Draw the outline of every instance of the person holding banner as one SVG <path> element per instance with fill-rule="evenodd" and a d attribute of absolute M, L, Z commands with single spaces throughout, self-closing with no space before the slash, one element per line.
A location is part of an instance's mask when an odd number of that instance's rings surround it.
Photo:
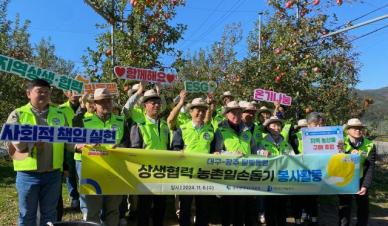
<path fill-rule="evenodd" d="M 290 136 L 290 142 L 295 152 L 295 154 L 303 154 L 303 150 L 302 133 L 301 128 L 303 128 L 308 126 L 307 121 L 306 119 L 299 119 L 297 123 L 293 132 Z M 292 196 L 290 197 L 292 210 L 292 213 L 295 220 L 295 225 L 301 225 L 302 223 L 302 216 L 304 205 L 305 199 L 309 197 L 303 196 L 297 195 L 299 196 Z"/>
<path fill-rule="evenodd" d="M 153 89 L 145 91 L 142 101 L 145 111 L 144 121 L 139 123 L 134 124 L 131 128 L 130 139 L 131 148 L 137 148 L 149 150 L 155 149 L 158 150 L 168 150 L 170 142 L 170 133 L 167 124 L 164 120 L 160 119 L 161 107 L 162 104 L 160 95 Z M 153 205 L 152 216 L 153 225 L 163 225 L 166 201 L 166 196 L 140 195 L 142 196 L 138 196 L 138 207 L 137 226 L 149 226 L 149 219 L 151 211 Z"/>
<path fill-rule="evenodd" d="M 266 157 L 275 157 L 281 155 L 294 155 L 293 149 L 286 139 L 282 136 L 281 132 L 284 125 L 282 120 L 276 117 L 275 115 L 264 121 L 263 126 L 266 133 L 263 138 L 260 142 L 258 149 L 257 154 Z M 286 225 L 286 209 L 287 197 L 277 196 L 266 196 L 264 200 L 265 212 L 265 216 L 266 224 L 275 226 Z"/>
<path fill-rule="evenodd" d="M 372 182 L 376 158 L 376 148 L 372 141 L 364 137 L 364 131 L 365 125 L 357 118 L 351 118 L 345 125 L 344 130 L 346 131 L 347 135 L 344 142 L 344 151 L 348 154 L 357 154 L 361 156 L 360 189 L 355 195 L 339 195 L 339 220 L 338 225 L 343 226 L 348 226 L 351 222 L 351 209 L 353 196 L 356 200 L 357 206 L 357 225 L 364 226 L 368 225 L 369 211 L 369 204 L 368 191 Z"/>
<path fill-rule="evenodd" d="M 90 117 L 94 114 L 95 110 L 94 99 L 92 94 L 84 94 L 80 99 L 80 107 L 77 111 L 75 117 L 74 115 L 73 122 L 72 122 L 75 127 L 82 127 L 83 123 L 83 119 L 86 117 Z M 78 179 L 80 185 L 81 183 L 81 153 L 76 152 L 74 153 L 74 157 L 76 168 L 77 177 Z M 85 195 L 80 194 L 80 208 L 82 213 L 84 217 L 82 218 L 86 219 L 87 209 L 86 204 L 86 200 Z"/>
<path fill-rule="evenodd" d="M 301 217 L 301 209 L 304 208 L 310 220 L 310 225 L 314 226 L 315 225 L 319 225 L 318 222 L 319 197 L 314 195 L 311 195 L 307 196 L 300 196 L 299 209 L 298 208 L 299 213 L 297 215 L 298 218 Z M 306 116 L 307 126 L 309 128 L 320 127 L 325 126 L 326 122 L 326 118 L 324 114 L 319 112 L 311 112 Z M 303 149 L 302 140 L 297 139 L 293 139 L 293 143 L 294 142 L 293 146 L 298 147 L 297 153 L 299 154 L 303 154 Z"/>
<path fill-rule="evenodd" d="M 212 125 L 204 122 L 205 117 L 209 107 L 207 103 L 201 98 L 195 98 L 187 107 L 187 109 L 190 113 L 192 120 L 182 125 L 176 130 L 174 132 L 172 143 L 172 150 L 181 150 L 186 153 L 199 153 L 208 154 L 214 152 L 214 133 Z M 195 198 L 196 212 L 196 218 L 195 225 L 202 226 L 208 225 L 208 212 L 207 205 L 209 200 L 207 196 L 201 196 L 183 195 L 179 196 L 180 202 L 180 211 L 179 224 L 182 226 L 189 226 L 191 217 L 191 206 L 193 198 Z"/>
<path fill-rule="evenodd" d="M 79 194 L 78 190 L 77 181 L 75 161 L 75 155 L 73 151 L 67 151 L 65 155 L 65 161 L 67 165 L 68 170 L 68 174 L 66 178 L 66 183 L 70 198 L 71 198 L 71 208 L 75 210 L 80 208 Z M 68 99 L 64 104 L 59 105 L 59 109 L 65 114 L 69 126 L 72 126 L 72 122 L 75 115 L 80 105 L 80 100 L 79 102 L 80 95 L 72 91 L 65 91 L 65 95 Z"/>
<path fill-rule="evenodd" d="M 57 206 L 61 189 L 61 172 L 63 168 L 65 145 L 64 143 L 49 143 L 37 142 L 33 143 L 25 142 L 7 142 L 9 152 L 13 160 L 14 169 L 16 172 L 16 186 L 18 194 L 19 212 L 18 226 L 25 226 L 36 225 L 37 211 L 39 204 L 40 216 L 40 225 L 46 225 L 47 222 L 53 222 L 57 221 Z M 7 123 L 11 123 L 35 125 L 45 125 L 59 127 L 68 125 L 65 114 L 58 108 L 50 105 L 51 86 L 47 81 L 40 79 L 36 79 L 28 82 L 26 94 L 29 100 L 29 103 L 13 111 L 8 118 Z M 72 145 L 66 145 L 66 147 L 71 149 Z"/>
<path fill-rule="evenodd" d="M 229 102 L 223 107 L 222 112 L 226 119 L 220 123 L 215 135 L 215 154 L 221 154 L 242 156 L 246 156 L 250 155 L 256 151 L 256 145 L 249 128 L 245 126 L 243 122 L 241 121 L 242 109 L 236 100 Z M 221 198 L 222 225 L 231 225 L 229 224 L 238 225 L 253 225 L 256 219 L 257 215 L 255 215 L 256 211 L 256 203 L 251 201 L 253 200 L 248 197 L 244 196 L 225 196 Z"/>
<path fill-rule="evenodd" d="M 103 148 L 113 148 L 117 146 L 125 147 L 129 146 L 128 140 L 129 136 L 129 131 L 126 126 L 124 117 L 115 115 L 112 113 L 113 109 L 113 103 L 112 96 L 106 88 L 97 88 L 94 93 L 95 114 L 85 118 L 77 124 L 75 122 L 73 126 L 91 129 L 116 129 L 116 145 L 105 145 L 95 144 L 96 148 L 100 146 Z M 122 195 L 85 195 L 86 207 L 86 213 L 83 218 L 89 221 L 100 223 L 102 220 L 107 225 L 119 225 L 119 206 L 122 200 Z M 76 144 L 76 152 L 82 152 L 82 148 L 86 145 L 82 144 Z M 103 210 L 105 220 L 100 219 L 100 214 Z M 81 172 L 82 165 L 81 163 L 80 170 Z"/>

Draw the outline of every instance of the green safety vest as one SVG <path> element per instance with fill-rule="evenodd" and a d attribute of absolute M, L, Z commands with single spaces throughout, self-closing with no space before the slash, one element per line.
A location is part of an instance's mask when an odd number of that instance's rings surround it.
<path fill-rule="evenodd" d="M 246 128 L 243 130 L 239 136 L 232 128 L 221 126 L 218 128 L 223 138 L 226 151 L 231 152 L 235 152 L 239 151 L 241 152 L 245 155 L 250 155 L 251 153 L 251 143 L 252 135 L 250 131 Z"/>
<path fill-rule="evenodd" d="M 138 124 L 143 140 L 144 146 L 145 144 L 145 149 L 163 150 L 167 150 L 169 145 L 169 132 L 170 132 L 166 122 L 163 120 L 159 120 L 159 125 L 151 122 L 146 116 L 143 123 L 138 123 Z"/>
<path fill-rule="evenodd" d="M 13 160 L 14 170 L 17 171 L 28 171 L 37 170 L 37 149 L 34 147 L 31 154 L 26 159 L 20 160 Z M 47 122 L 48 126 L 54 126 L 56 127 L 65 126 L 65 116 L 62 111 L 55 107 L 49 106 L 49 109 L 47 118 Z M 32 107 L 30 103 L 15 110 L 19 116 L 19 123 L 22 124 L 37 125 L 36 119 L 34 114 L 31 109 Z M 62 171 L 64 152 L 64 143 L 53 143 L 53 169 L 61 169 Z"/>
<path fill-rule="evenodd" d="M 141 107 L 137 105 L 136 105 L 132 108 L 131 113 L 131 117 L 134 122 L 139 123 L 143 123 L 145 119 L 145 113 Z"/>
<path fill-rule="evenodd" d="M 222 108 L 220 107 L 216 109 L 216 114 L 214 118 L 212 120 L 212 124 L 215 132 L 217 130 L 219 123 L 223 121 L 224 120 L 225 120 L 224 114 L 223 116 L 222 113 Z"/>
<path fill-rule="evenodd" d="M 302 136 L 302 132 L 301 130 L 296 133 L 296 134 L 298 142 L 298 148 L 299 154 L 303 154 L 303 145 Z"/>
<path fill-rule="evenodd" d="M 363 138 L 363 141 L 361 146 L 356 149 L 359 151 L 360 159 L 360 178 L 364 177 L 363 176 L 363 167 L 369 155 L 372 150 L 374 145 L 373 142 L 366 138 Z M 346 136 L 344 141 L 344 145 L 345 153 L 346 153 L 350 154 L 351 152 L 354 148 L 352 147 L 350 143 L 349 136 Z"/>
<path fill-rule="evenodd" d="M 197 130 L 193 127 L 192 122 L 192 121 L 186 123 L 180 127 L 182 132 L 182 138 L 185 146 L 184 147 L 184 151 L 186 152 L 197 153 L 203 153 L 207 154 L 210 153 L 210 148 L 212 140 L 213 142 L 214 136 L 214 131 L 212 125 L 208 123 L 208 124 L 203 125 L 201 129 Z"/>
<path fill-rule="evenodd" d="M 180 112 L 178 115 L 177 121 L 176 125 L 177 123 L 177 127 L 179 127 L 189 122 L 191 122 L 191 117 L 188 113 L 184 113 Z"/>
<path fill-rule="evenodd" d="M 263 138 L 264 134 L 263 130 L 261 126 L 255 123 L 254 124 L 253 138 L 256 144 L 257 146 Z"/>
<path fill-rule="evenodd" d="M 65 114 L 66 118 L 67 121 L 69 126 L 71 127 L 72 125 L 72 121 L 75 115 L 75 113 L 72 108 L 69 101 L 66 102 L 58 106 L 59 109 Z"/>
<path fill-rule="evenodd" d="M 281 134 L 286 141 L 288 142 L 289 138 L 290 128 L 291 130 L 291 124 L 289 123 L 285 123 L 284 127 L 282 129 Z"/>
<path fill-rule="evenodd" d="M 74 160 L 82 161 L 81 160 L 81 155 L 82 157 L 81 153 L 79 153 L 75 152 L 74 155 Z M 94 114 L 95 113 L 85 112 L 84 114 L 84 118 L 93 116 Z"/>
<path fill-rule="evenodd" d="M 93 115 L 89 117 L 85 117 L 83 120 L 84 126 L 84 128 L 91 129 L 115 129 L 116 131 L 116 144 L 120 143 L 124 135 L 124 127 L 125 125 L 123 116 L 119 116 L 112 114 L 111 115 L 110 119 L 104 122 L 95 114 L 93 114 Z M 113 145 L 102 144 L 103 147 L 109 148 L 113 146 Z"/>
<path fill-rule="evenodd" d="M 271 156 L 277 156 L 287 154 L 289 154 L 289 150 L 292 149 L 289 144 L 284 138 L 282 142 L 281 142 L 279 146 L 277 146 L 271 142 L 266 139 L 268 135 L 266 135 L 260 143 L 260 145 L 264 147 L 264 149 L 270 152 L 271 154 Z"/>

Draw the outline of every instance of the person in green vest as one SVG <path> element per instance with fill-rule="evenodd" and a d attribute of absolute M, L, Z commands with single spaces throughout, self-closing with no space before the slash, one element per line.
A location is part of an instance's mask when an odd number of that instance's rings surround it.
<path fill-rule="evenodd" d="M 215 154 L 228 155 L 235 156 L 236 158 L 244 156 L 248 156 L 256 152 L 256 145 L 249 128 L 245 126 L 241 119 L 242 113 L 242 109 L 237 101 L 231 101 L 224 106 L 222 112 L 226 119 L 220 123 L 215 135 Z M 244 223 L 247 225 L 252 225 L 257 216 L 254 216 L 252 205 L 256 204 L 249 201 L 252 201 L 245 196 L 223 196 L 220 201 L 221 205 L 222 218 L 222 225 L 243 225 Z"/>
<path fill-rule="evenodd" d="M 115 115 L 112 113 L 113 107 L 113 103 L 112 96 L 106 88 L 97 88 L 94 93 L 94 97 L 95 113 L 88 117 L 85 117 L 78 122 L 74 121 L 74 127 L 82 127 L 90 129 L 116 129 L 116 144 L 112 145 L 92 144 L 96 146 L 102 146 L 108 148 L 113 148 L 117 146 L 124 147 L 129 147 L 129 131 L 126 125 L 124 117 Z M 84 220 L 100 223 L 102 222 L 106 225 L 118 225 L 119 221 L 119 206 L 122 200 L 122 195 L 85 195 L 86 207 L 86 214 L 84 211 Z M 82 152 L 82 148 L 86 145 L 80 144 L 76 144 L 76 152 Z M 102 211 L 104 214 L 104 220 L 100 216 Z M 82 165 L 81 160 L 80 163 L 80 170 L 81 172 Z"/>
<path fill-rule="evenodd" d="M 7 142 L 9 152 L 13 160 L 13 165 L 16 172 L 16 187 L 18 195 L 19 218 L 18 223 L 19 226 L 25 226 L 38 225 L 36 220 L 38 207 L 39 204 L 40 218 L 40 225 L 45 225 L 49 222 L 57 222 L 57 206 L 61 189 L 61 171 L 63 170 L 64 156 L 65 149 L 72 150 L 73 145 L 66 145 L 62 143 L 28 142 Z M 57 127 L 68 126 L 65 114 L 58 108 L 50 105 L 51 87 L 47 81 L 40 79 L 36 79 L 28 82 L 26 94 L 29 100 L 29 103 L 13 111 L 7 119 L 7 123 L 51 126 Z"/>
<path fill-rule="evenodd" d="M 142 101 L 145 111 L 144 121 L 139 123 L 134 124 L 131 128 L 130 139 L 130 143 L 132 148 L 144 149 L 148 151 L 157 150 L 170 150 L 170 133 L 166 121 L 160 118 L 162 103 L 160 95 L 153 89 L 145 91 Z M 143 195 L 138 197 L 138 204 L 137 209 L 138 213 L 137 218 L 137 226 L 149 226 L 149 219 L 151 216 L 154 225 L 163 225 L 166 201 L 166 196 L 160 195 L 159 196 L 153 195 Z M 153 209 L 152 214 L 150 214 L 152 205 Z"/>
<path fill-rule="evenodd" d="M 201 98 L 196 98 L 186 107 L 192 117 L 190 121 L 182 125 L 177 129 L 174 132 L 172 143 L 172 150 L 181 150 L 185 153 L 189 153 L 208 154 L 214 152 L 214 131 L 211 124 L 204 121 L 207 111 L 209 107 L 205 100 Z M 180 211 L 179 224 L 183 226 L 189 226 L 191 217 L 191 206 L 193 198 L 195 198 L 195 202 L 196 210 L 195 214 L 196 218 L 196 225 L 201 226 L 208 225 L 208 214 L 209 210 L 207 208 L 208 200 L 208 196 L 195 196 L 186 195 L 182 196 L 179 196 L 180 202 Z"/>
<path fill-rule="evenodd" d="M 261 106 L 257 112 L 257 117 L 258 123 L 261 127 L 262 130 L 264 130 L 264 127 L 262 126 L 265 121 L 266 120 L 270 118 L 272 114 L 272 110 L 266 107 L 267 106 L 262 106 L 262 108 Z"/>
<path fill-rule="evenodd" d="M 95 106 L 94 101 L 93 94 L 84 94 L 80 99 L 80 108 L 77 110 L 76 114 L 73 119 L 73 125 L 78 126 L 83 124 L 83 120 L 85 117 L 89 117 L 93 115 L 95 111 Z M 75 152 L 74 155 L 77 177 L 79 184 L 81 183 L 81 153 Z M 80 209 L 85 219 L 86 219 L 86 215 L 87 211 L 86 204 L 85 195 L 80 194 Z"/>
<path fill-rule="evenodd" d="M 295 210 L 295 214 L 298 224 L 302 214 L 301 210 L 304 209 L 306 213 L 309 217 L 310 221 L 309 225 L 319 225 L 318 221 L 318 217 L 319 197 L 315 195 L 311 195 L 305 196 L 302 195 L 297 198 L 299 201 L 297 206 Z M 324 113 L 318 112 L 309 112 L 306 118 L 307 126 L 308 128 L 321 127 L 326 125 L 326 118 Z M 296 133 L 296 138 L 291 139 L 292 146 L 297 148 L 296 153 L 300 155 L 304 153 L 302 142 L 302 136 L 301 132 Z M 303 119 L 299 124 L 305 124 Z"/>
<path fill-rule="evenodd" d="M 301 131 L 301 129 L 308 126 L 307 121 L 306 119 L 299 119 L 298 122 L 290 136 L 290 143 L 294 150 L 295 154 L 303 154 L 302 129 Z M 294 218 L 295 224 L 296 225 L 301 225 L 302 223 L 303 205 L 306 198 L 308 199 L 308 197 L 304 196 L 296 195 L 298 196 L 290 196 L 292 210 L 292 214 Z"/>
<path fill-rule="evenodd" d="M 129 98 L 125 104 L 122 109 L 122 113 L 128 120 L 130 117 L 133 122 L 138 123 L 143 122 L 145 117 L 145 113 L 142 104 L 142 96 L 144 95 L 145 89 L 146 86 L 148 82 L 143 81 L 139 83 L 132 86 L 132 89 L 128 92 L 129 96 Z M 161 108 L 161 112 L 163 112 L 166 107 L 166 103 L 165 99 L 161 94 L 161 100 L 162 104 Z M 159 84 L 155 84 L 155 89 L 158 94 L 160 94 L 161 90 L 161 88 Z"/>
<path fill-rule="evenodd" d="M 243 110 L 242 113 L 242 121 L 246 127 L 248 127 L 250 131 L 253 136 L 254 142 L 255 140 L 256 145 L 258 145 L 263 136 L 263 132 L 259 125 L 254 122 L 257 110 L 257 109 L 253 103 L 249 102 L 244 102 L 240 101 L 239 103 Z"/>
<path fill-rule="evenodd" d="M 230 91 L 225 91 L 221 96 L 222 106 L 217 107 L 215 110 L 214 114 L 215 114 L 213 118 L 212 119 L 212 124 L 215 131 L 218 127 L 218 124 L 224 120 L 225 118 L 223 114 L 222 113 L 222 108 L 226 106 L 227 104 L 235 99 L 233 95 Z"/>
<path fill-rule="evenodd" d="M 372 183 L 375 166 L 376 156 L 376 147 L 371 140 L 367 139 L 364 135 L 364 131 L 365 125 L 357 118 L 351 118 L 346 124 L 344 128 L 347 134 L 344 141 L 344 150 L 346 154 L 356 154 L 360 155 L 360 190 L 354 195 L 339 195 L 339 218 L 338 225 L 343 226 L 347 226 L 351 224 L 351 209 L 353 197 L 355 198 L 357 205 L 357 225 L 368 225 L 369 211 L 369 197 L 368 191 Z"/>
<path fill-rule="evenodd" d="M 284 138 L 281 133 L 282 127 L 284 126 L 283 121 L 275 116 L 273 116 L 263 122 L 263 126 L 266 134 L 260 142 L 258 149 L 257 154 L 266 157 L 274 157 L 282 155 L 294 155 L 294 152 L 291 146 Z M 286 209 L 287 197 L 279 196 L 270 196 L 265 197 L 264 201 L 265 215 L 266 224 L 275 226 L 286 225 Z"/>
<path fill-rule="evenodd" d="M 66 183 L 69 195 L 71 199 L 71 207 L 74 211 L 80 208 L 79 194 L 78 190 L 76 170 L 75 162 L 74 157 L 74 151 L 67 151 L 65 154 L 65 161 L 67 165 L 68 170 L 68 174 L 66 178 Z M 79 102 L 80 95 L 75 93 L 71 91 L 66 91 L 64 95 L 68 98 L 66 102 L 58 106 L 65 115 L 70 127 L 72 126 L 72 122 L 75 115 L 80 106 L 80 100 Z"/>

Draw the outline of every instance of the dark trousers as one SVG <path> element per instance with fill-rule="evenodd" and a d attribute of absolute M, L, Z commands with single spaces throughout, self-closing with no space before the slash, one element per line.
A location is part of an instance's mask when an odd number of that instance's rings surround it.
<path fill-rule="evenodd" d="M 242 225 L 248 226 L 257 225 L 258 210 L 257 205 L 256 196 L 225 196 L 221 198 L 221 214 L 222 212 L 221 221 L 223 226 L 228 226 L 232 224 L 235 226 L 244 226 Z"/>
<path fill-rule="evenodd" d="M 208 200 L 208 196 L 201 196 L 181 195 L 183 196 L 179 196 L 180 204 L 180 211 L 179 224 L 182 226 L 190 226 L 191 224 L 191 207 L 193 199 L 195 199 L 195 212 L 196 218 L 195 225 L 198 226 L 207 226 L 209 222 L 208 217 L 208 211 L 207 206 Z"/>
<path fill-rule="evenodd" d="M 72 201 L 75 200 L 79 200 L 79 195 L 77 181 L 77 176 L 75 162 L 74 157 L 74 153 L 70 151 L 66 151 L 65 154 L 66 162 L 68 169 L 68 175 L 66 178 L 66 183 L 69 194 L 70 197 Z"/>
<path fill-rule="evenodd" d="M 286 224 L 286 207 L 287 197 L 283 196 L 266 196 L 264 200 L 265 212 L 266 225 L 271 226 L 285 226 Z"/>
<path fill-rule="evenodd" d="M 164 217 L 165 213 L 166 201 L 166 196 L 146 195 L 142 195 L 138 196 L 138 214 L 137 225 L 140 226 L 148 226 L 149 224 L 149 220 L 150 216 L 152 217 L 152 221 L 154 226 L 163 226 Z"/>
<path fill-rule="evenodd" d="M 369 212 L 369 201 L 368 194 L 362 196 L 358 195 L 339 195 L 339 212 L 338 210 L 339 216 L 339 220 L 338 225 L 343 226 L 349 226 L 351 222 L 351 210 L 353 197 L 355 198 L 357 206 L 357 226 L 365 226 L 368 224 Z"/>

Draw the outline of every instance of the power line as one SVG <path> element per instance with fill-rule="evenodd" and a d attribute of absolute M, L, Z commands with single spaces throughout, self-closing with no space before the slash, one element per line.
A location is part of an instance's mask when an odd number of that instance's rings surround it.
<path fill-rule="evenodd" d="M 206 18 L 197 28 L 194 32 L 192 32 L 194 35 L 201 29 L 203 25 L 205 25 L 208 21 L 213 15 L 216 11 L 221 5 L 223 2 L 223 0 L 219 0 L 219 2 L 216 7 Z"/>
<path fill-rule="evenodd" d="M 372 34 L 383 29 L 387 28 L 388 26 L 388 24 L 384 26 L 374 30 L 370 32 L 366 33 L 351 40 L 348 42 L 352 42 L 355 41 L 364 37 Z"/>
<path fill-rule="evenodd" d="M 387 4 L 385 5 L 384 5 L 375 9 L 360 16 L 356 18 L 351 20 L 346 23 L 335 28 L 334 30 L 337 30 L 351 23 L 367 16 L 371 14 L 388 6 L 388 4 Z"/>
<path fill-rule="evenodd" d="M 233 13 L 233 10 L 238 9 L 242 4 L 245 0 L 237 0 L 233 6 L 224 14 L 219 18 L 212 24 L 211 23 L 210 27 L 200 34 L 197 39 L 201 40 L 202 39 L 212 32 L 217 27 L 221 24 L 221 21 L 225 19 L 227 17 L 232 13 Z M 187 42 L 190 43 L 192 42 Z M 183 47 L 185 47 L 184 45 Z"/>

